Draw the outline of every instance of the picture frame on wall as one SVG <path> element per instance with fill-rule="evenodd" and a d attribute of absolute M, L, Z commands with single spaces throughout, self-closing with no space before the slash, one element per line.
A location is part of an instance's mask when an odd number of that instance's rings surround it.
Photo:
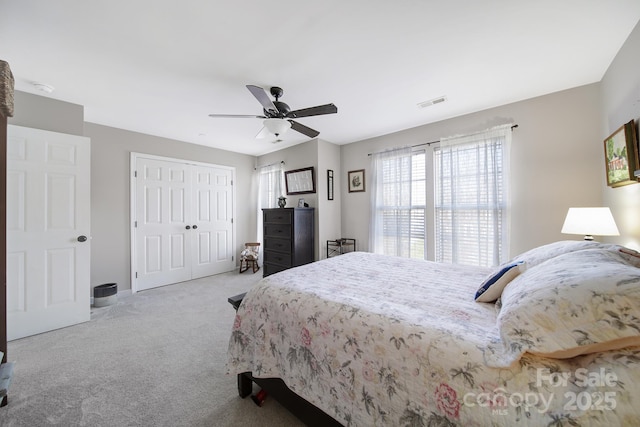
<path fill-rule="evenodd" d="M 607 185 L 612 187 L 616 187 L 635 183 L 639 182 L 634 178 L 634 172 L 638 167 L 638 144 L 636 136 L 634 121 L 632 120 L 619 128 L 612 134 L 604 140 L 605 161 Z"/>
<path fill-rule="evenodd" d="M 303 168 L 289 171 L 285 171 L 285 182 L 287 195 L 305 194 L 314 193 L 316 192 L 315 188 L 314 169 L 313 167 Z"/>
<path fill-rule="evenodd" d="M 359 170 L 348 171 L 348 190 L 351 194 L 351 192 L 365 192 L 365 172 L 364 168 Z"/>
<path fill-rule="evenodd" d="M 334 200 L 334 177 L 333 170 L 327 170 L 327 192 L 328 200 Z"/>

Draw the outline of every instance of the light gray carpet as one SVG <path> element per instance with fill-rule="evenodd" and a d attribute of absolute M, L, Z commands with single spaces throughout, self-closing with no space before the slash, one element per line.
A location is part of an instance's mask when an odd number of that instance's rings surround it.
<path fill-rule="evenodd" d="M 250 398 L 242 399 L 237 394 L 235 375 L 226 375 L 226 351 L 235 313 L 227 298 L 247 290 L 259 280 L 262 272 L 240 274 L 237 271 L 146 291 L 119 298 L 116 305 L 92 309 L 92 320 L 86 323 L 10 342 L 8 350 L 9 360 L 16 362 L 13 382 L 9 390 L 9 405 L 0 409 L 0 426 L 203 426 L 303 426 L 301 422 L 272 399 L 267 399 L 262 407 L 256 406 Z"/>

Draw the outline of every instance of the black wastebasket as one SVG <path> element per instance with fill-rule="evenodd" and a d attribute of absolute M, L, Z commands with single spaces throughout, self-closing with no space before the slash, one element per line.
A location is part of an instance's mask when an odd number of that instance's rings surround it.
<path fill-rule="evenodd" d="M 94 297 L 94 307 L 102 307 L 107 306 L 113 304 L 117 302 L 117 283 L 108 283 L 94 287 L 93 293 Z"/>

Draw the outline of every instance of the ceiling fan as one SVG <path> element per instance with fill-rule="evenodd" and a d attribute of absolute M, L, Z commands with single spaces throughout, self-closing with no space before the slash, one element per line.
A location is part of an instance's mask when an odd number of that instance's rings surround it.
<path fill-rule="evenodd" d="M 278 100 L 283 94 L 283 89 L 279 87 L 270 87 L 270 93 L 275 98 L 275 102 L 271 100 L 265 90 L 261 87 L 253 85 L 246 85 L 247 88 L 260 103 L 263 108 L 263 115 L 209 114 L 209 116 L 215 118 L 262 118 L 264 126 L 255 138 L 262 138 L 271 133 L 278 137 L 283 133 L 290 128 L 311 138 L 317 137 L 321 133 L 292 119 L 313 116 L 337 113 L 337 108 L 333 103 L 295 110 L 291 110 L 287 104 Z"/>

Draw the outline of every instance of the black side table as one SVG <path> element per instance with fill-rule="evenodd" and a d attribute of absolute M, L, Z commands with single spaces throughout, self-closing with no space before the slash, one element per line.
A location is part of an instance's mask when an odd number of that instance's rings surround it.
<path fill-rule="evenodd" d="M 339 255 L 356 250 L 356 240 L 351 238 L 341 238 L 334 240 L 327 240 L 327 246 L 326 250 L 327 252 L 327 258 L 334 256 Z"/>

